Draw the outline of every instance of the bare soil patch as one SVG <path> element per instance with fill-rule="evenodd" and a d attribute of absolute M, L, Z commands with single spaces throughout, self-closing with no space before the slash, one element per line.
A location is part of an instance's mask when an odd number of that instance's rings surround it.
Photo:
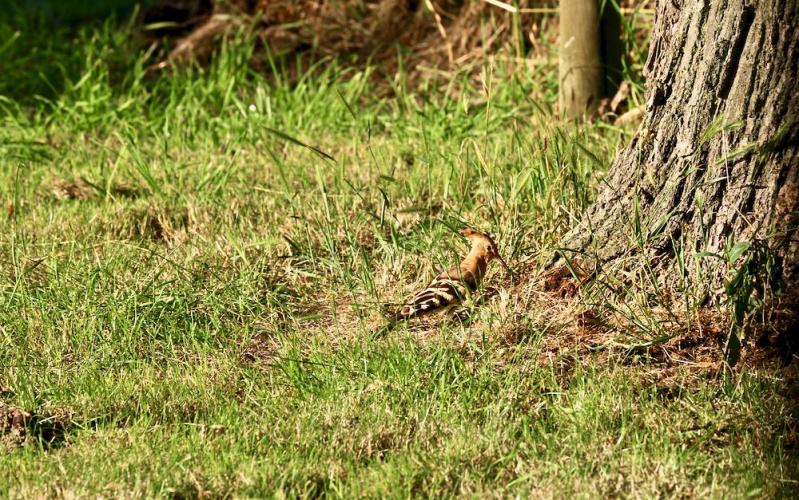
<path fill-rule="evenodd" d="M 50 193 L 54 199 L 61 201 L 78 200 L 87 200 L 106 193 L 104 188 L 83 178 L 79 178 L 74 180 L 58 179 L 51 184 Z M 114 183 L 108 190 L 112 196 L 127 198 L 137 198 L 140 192 L 134 187 L 124 183 Z"/>
<path fill-rule="evenodd" d="M 60 447 L 66 444 L 67 433 L 73 428 L 77 427 L 73 413 L 65 409 L 57 409 L 51 412 L 28 411 L 15 406 L 0 402 L 0 446 L 9 452 L 30 442 L 39 442 L 46 449 L 52 449 Z"/>

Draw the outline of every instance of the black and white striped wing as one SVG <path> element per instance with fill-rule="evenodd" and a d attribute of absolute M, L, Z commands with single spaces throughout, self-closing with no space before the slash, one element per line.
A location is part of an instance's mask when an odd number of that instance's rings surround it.
<path fill-rule="evenodd" d="M 469 291 L 469 287 L 461 280 L 453 279 L 447 276 L 443 276 L 435 279 L 424 289 L 416 294 L 404 305 L 400 309 L 396 315 L 398 319 L 409 319 L 419 315 L 440 311 L 451 306 L 459 304 L 466 296 Z"/>

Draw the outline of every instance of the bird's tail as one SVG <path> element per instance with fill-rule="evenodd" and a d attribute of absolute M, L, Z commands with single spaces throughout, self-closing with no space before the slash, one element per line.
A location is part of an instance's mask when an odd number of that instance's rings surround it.
<path fill-rule="evenodd" d="M 371 335 L 372 339 L 375 339 L 383 337 L 395 329 L 395 327 L 406 319 L 402 314 L 402 307 L 398 308 L 393 304 L 381 304 L 381 311 L 387 320 L 385 324 L 373 330 Z"/>
<path fill-rule="evenodd" d="M 410 319 L 411 315 L 409 315 L 407 310 L 407 306 L 403 305 L 398 308 L 395 304 L 390 304 L 382 304 L 381 309 L 384 316 L 391 322 L 396 322 L 405 320 Z"/>
<path fill-rule="evenodd" d="M 398 321 L 388 321 L 383 325 L 379 327 L 374 329 L 371 333 L 371 339 L 374 340 L 381 338 L 387 335 L 394 330 L 396 326 L 401 323 Z"/>

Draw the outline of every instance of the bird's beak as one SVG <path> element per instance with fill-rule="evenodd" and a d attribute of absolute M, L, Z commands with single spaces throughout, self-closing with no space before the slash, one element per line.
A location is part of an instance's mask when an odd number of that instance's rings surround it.
<path fill-rule="evenodd" d="M 511 276 L 514 276 L 515 274 L 510 268 L 503 258 L 498 254 L 495 255 L 497 259 L 505 269 Z"/>

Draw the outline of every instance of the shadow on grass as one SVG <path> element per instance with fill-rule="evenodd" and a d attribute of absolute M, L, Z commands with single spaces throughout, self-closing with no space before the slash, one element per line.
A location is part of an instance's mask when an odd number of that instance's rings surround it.
<path fill-rule="evenodd" d="M 9 0 L 0 0 L 0 97 L 26 104 L 40 98 L 53 99 L 61 95 L 70 83 L 78 82 L 85 67 L 96 62 L 99 54 L 90 54 L 85 47 L 92 42 L 90 33 L 106 23 L 113 25 L 130 18 L 138 2 L 133 0 L 109 0 L 102 2 L 91 2 L 72 0 L 28 0 L 24 2 Z"/>

